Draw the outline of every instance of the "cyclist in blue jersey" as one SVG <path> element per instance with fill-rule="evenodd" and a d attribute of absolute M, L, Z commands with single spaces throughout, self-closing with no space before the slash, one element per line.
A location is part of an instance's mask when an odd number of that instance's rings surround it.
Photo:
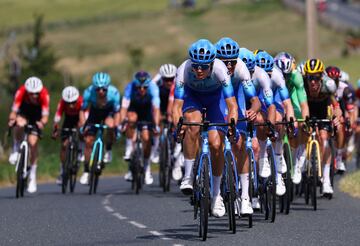
<path fill-rule="evenodd" d="M 265 51 L 259 51 L 255 58 L 255 62 L 257 66 L 263 68 L 268 74 L 271 79 L 272 83 L 272 88 L 274 96 L 274 100 L 276 108 L 276 121 L 282 121 L 285 112 L 288 121 L 291 118 L 295 120 L 294 111 L 286 84 L 285 80 L 281 71 L 276 67 L 274 67 L 274 61 L 272 56 Z M 282 142 L 283 126 L 279 125 L 276 130 L 280 133 L 275 142 L 275 160 L 277 167 L 277 181 L 276 191 L 277 195 L 282 196 L 286 192 L 286 188 L 282 178 L 282 174 L 286 172 L 287 168 L 283 155 L 283 146 Z M 269 176 L 271 172 L 270 166 L 267 160 L 266 151 L 264 151 L 264 155 L 260 157 L 260 165 L 262 159 L 264 164 L 263 167 L 263 174 L 266 173 L 265 176 Z M 260 147 L 265 149 L 266 143 L 266 137 L 259 134 L 259 139 Z M 297 122 L 294 122 L 295 128 L 297 128 Z M 266 108 L 264 105 L 264 112 Z"/>
<path fill-rule="evenodd" d="M 85 159 L 84 172 L 80 179 L 80 184 L 88 184 L 89 172 L 89 162 L 93 144 L 95 140 L 96 128 L 90 126 L 94 124 L 104 124 L 108 126 L 104 157 L 103 161 L 106 163 L 111 162 L 112 158 L 111 148 L 113 143 L 115 140 L 115 134 L 116 128 L 120 121 L 120 116 L 119 112 L 120 108 L 120 93 L 111 83 L 111 78 L 109 73 L 100 72 L 93 74 L 92 81 L 92 85 L 85 90 L 83 96 L 83 103 L 79 115 L 79 124 L 83 130 L 85 145 Z M 85 111 L 89 110 L 89 115 L 87 121 L 85 117 Z"/>
<path fill-rule="evenodd" d="M 140 71 L 134 74 L 133 81 L 128 84 L 125 89 L 120 112 L 120 122 L 123 122 L 127 119 L 128 123 L 126 129 L 126 148 L 124 158 L 126 160 L 130 160 L 134 147 L 134 142 L 136 138 L 136 121 L 143 121 L 154 123 L 151 125 L 142 126 L 142 133 L 141 137 L 143 142 L 144 156 L 145 182 L 148 185 L 153 183 L 153 178 L 151 174 L 150 158 L 151 148 L 151 131 L 153 131 L 154 135 L 158 135 L 160 131 L 160 105 L 159 90 L 156 84 L 151 82 L 151 77 L 149 73 L 145 71 Z M 125 175 L 125 180 L 132 181 L 132 175 L 129 170 Z"/>
<path fill-rule="evenodd" d="M 207 118 L 210 122 L 219 123 L 225 122 L 225 108 L 221 106 L 221 101 L 225 99 L 228 111 L 228 120 L 234 118 L 236 122 L 238 118 L 238 109 L 230 77 L 227 69 L 223 62 L 215 58 L 216 56 L 216 48 L 211 42 L 205 39 L 200 39 L 191 45 L 188 51 L 190 59 L 183 62 L 177 71 L 175 93 L 175 99 L 173 107 L 173 116 L 174 124 L 178 123 L 180 117 L 184 116 L 185 120 L 189 122 L 200 122 L 202 108 L 207 108 Z M 225 213 L 225 209 L 223 200 L 220 194 L 220 186 L 224 163 L 223 149 L 224 137 L 227 129 L 212 126 L 209 130 L 209 141 L 211 156 L 213 180 L 213 195 L 211 205 L 212 214 L 216 217 L 222 217 Z M 192 195 L 193 185 L 193 165 L 195 161 L 196 154 L 199 148 L 199 127 L 184 127 L 183 129 L 186 133 L 184 139 L 184 157 L 185 173 L 180 188 L 184 194 Z"/>
<path fill-rule="evenodd" d="M 250 73 L 244 62 L 238 58 L 239 54 L 239 44 L 230 38 L 225 37 L 221 39 L 216 43 L 217 53 L 217 58 L 223 61 L 227 67 L 229 72 L 234 90 L 234 94 L 238 103 L 238 114 L 240 119 L 246 117 L 250 120 L 254 121 L 256 118 L 261 106 L 259 99 L 256 94 L 256 91 L 251 79 Z M 236 158 L 237 168 L 240 178 L 240 182 L 242 189 L 242 193 L 239 202 L 241 202 L 240 211 L 241 214 L 252 214 L 253 211 L 249 197 L 249 164 L 245 149 L 245 144 L 246 122 L 241 122 L 237 124 L 237 129 L 241 134 L 236 144 L 233 148 L 233 152 Z M 249 107 L 246 107 L 246 102 L 248 102 Z"/>

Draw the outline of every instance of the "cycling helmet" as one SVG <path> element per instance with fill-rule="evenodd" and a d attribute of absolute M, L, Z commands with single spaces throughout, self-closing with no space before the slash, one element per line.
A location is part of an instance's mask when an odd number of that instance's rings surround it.
<path fill-rule="evenodd" d="M 43 86 L 43 84 L 41 80 L 39 78 L 35 77 L 29 77 L 25 82 L 25 88 L 27 92 L 32 93 L 38 93 L 42 90 Z"/>
<path fill-rule="evenodd" d="M 216 56 L 216 49 L 215 47 L 209 40 L 205 39 L 200 39 L 191 45 L 188 51 L 189 52 L 189 56 L 192 62 L 202 64 L 208 64 L 214 61 L 214 60 Z"/>
<path fill-rule="evenodd" d="M 332 79 L 336 81 L 338 81 L 340 79 L 341 73 L 340 69 L 338 67 L 334 66 L 327 66 L 325 70 L 328 76 Z"/>
<path fill-rule="evenodd" d="M 240 48 L 239 53 L 239 57 L 246 65 L 249 71 L 253 71 L 255 67 L 255 55 L 251 51 L 246 48 Z"/>
<path fill-rule="evenodd" d="M 98 72 L 94 74 L 92 78 L 92 83 L 96 88 L 107 87 L 109 86 L 111 82 L 111 78 L 109 74 L 107 73 L 102 72 Z"/>
<path fill-rule="evenodd" d="M 294 59 L 289 53 L 285 52 L 281 52 L 275 56 L 274 61 L 275 65 L 285 74 L 287 74 L 291 73 L 294 60 Z"/>
<path fill-rule="evenodd" d="M 256 55 L 261 52 L 263 52 L 265 51 L 261 49 L 257 49 L 253 51 L 253 54 Z"/>
<path fill-rule="evenodd" d="M 340 76 L 340 80 L 343 81 L 348 82 L 350 79 L 349 74 L 342 70 L 341 71 Z"/>
<path fill-rule="evenodd" d="M 135 86 L 139 86 L 148 87 L 151 81 L 151 77 L 149 73 L 145 71 L 138 71 L 138 72 L 134 74 L 134 79 L 133 79 Z"/>
<path fill-rule="evenodd" d="M 260 52 L 256 55 L 255 60 L 256 65 L 262 68 L 267 72 L 271 72 L 273 68 L 274 62 L 273 57 L 266 52 L 265 51 L 261 51 L 263 52 Z"/>
<path fill-rule="evenodd" d="M 305 64 L 304 67 L 304 73 L 307 74 L 323 73 L 324 71 L 324 64 L 321 60 L 317 59 L 308 59 Z"/>
<path fill-rule="evenodd" d="M 217 51 L 217 58 L 226 59 L 234 59 L 238 58 L 239 54 L 239 46 L 237 42 L 230 38 L 226 37 L 222 38 L 217 42 L 215 46 Z"/>
<path fill-rule="evenodd" d="M 358 79 L 357 82 L 357 88 L 360 88 L 360 79 Z"/>
<path fill-rule="evenodd" d="M 304 68 L 306 61 L 303 61 L 299 63 L 296 69 L 304 76 L 305 75 Z"/>
<path fill-rule="evenodd" d="M 163 64 L 160 68 L 159 72 L 161 76 L 161 77 L 166 78 L 171 78 L 175 77 L 177 69 L 175 65 L 171 64 Z"/>
<path fill-rule="evenodd" d="M 78 100 L 79 96 L 79 92 L 77 88 L 73 86 L 68 86 L 64 88 L 62 92 L 62 98 L 66 103 L 70 103 L 75 102 Z"/>

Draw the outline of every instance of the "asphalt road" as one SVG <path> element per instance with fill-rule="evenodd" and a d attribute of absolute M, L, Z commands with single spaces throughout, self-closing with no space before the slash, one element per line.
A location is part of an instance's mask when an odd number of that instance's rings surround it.
<path fill-rule="evenodd" d="M 25 198 L 16 200 L 14 188 L 0 189 L 0 245 L 146 245 L 205 245 L 198 237 L 197 222 L 193 220 L 193 214 L 187 198 L 181 195 L 177 187 L 173 184 L 171 193 L 164 194 L 156 184 L 146 187 L 139 196 L 132 193 L 129 184 L 119 177 L 103 179 L 99 185 L 98 194 L 89 196 L 86 187 L 78 185 L 74 194 L 60 195 L 60 187 L 53 184 L 39 185 L 37 194 L 33 195 L 26 194 Z M 340 192 L 336 188 L 334 197 L 331 201 L 320 198 L 317 211 L 312 211 L 311 207 L 305 205 L 303 199 L 298 198 L 295 202 L 289 215 L 277 214 L 276 220 L 274 224 L 264 221 L 262 214 L 255 214 L 254 219 L 254 228 L 248 229 L 246 220 L 237 220 L 238 230 L 235 235 L 228 231 L 227 216 L 217 219 L 212 217 L 209 222 L 209 231 L 206 245 L 260 245 L 359 245 L 360 237 L 360 201 Z"/>

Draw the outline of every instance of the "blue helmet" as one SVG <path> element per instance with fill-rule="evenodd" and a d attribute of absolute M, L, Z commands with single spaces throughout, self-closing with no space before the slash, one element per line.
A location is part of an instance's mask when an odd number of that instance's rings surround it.
<path fill-rule="evenodd" d="M 249 71 L 253 71 L 255 67 L 255 55 L 251 51 L 246 48 L 240 48 L 239 53 L 239 57 L 246 65 Z"/>
<path fill-rule="evenodd" d="M 192 62 L 202 64 L 208 64 L 214 61 L 214 60 L 216 56 L 216 49 L 215 47 L 209 40 L 205 39 L 200 39 L 191 45 L 188 51 L 189 52 L 189 56 Z"/>
<path fill-rule="evenodd" d="M 94 74 L 92 78 L 92 83 L 96 88 L 107 87 L 109 86 L 111 82 L 111 78 L 109 74 L 107 73 L 102 72 L 98 72 Z"/>
<path fill-rule="evenodd" d="M 216 46 L 217 54 L 217 58 L 226 59 L 234 59 L 238 58 L 239 54 L 239 46 L 237 42 L 230 38 L 226 37 L 225 37 L 223 38 L 222 38 L 217 42 L 215 46 Z"/>
<path fill-rule="evenodd" d="M 133 82 L 134 81 L 135 86 L 139 86 L 148 87 L 151 81 L 151 76 L 148 72 L 144 71 L 139 71 L 134 74 Z"/>
<path fill-rule="evenodd" d="M 271 72 L 273 68 L 274 62 L 273 57 L 266 52 L 265 51 L 261 51 L 263 52 L 260 52 L 256 55 L 255 60 L 256 65 L 262 68 L 267 72 Z"/>

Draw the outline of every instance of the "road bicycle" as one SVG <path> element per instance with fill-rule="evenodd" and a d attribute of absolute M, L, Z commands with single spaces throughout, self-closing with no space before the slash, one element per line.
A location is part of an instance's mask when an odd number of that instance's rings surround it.
<path fill-rule="evenodd" d="M 173 137 L 171 133 L 170 123 L 166 120 L 163 120 L 163 126 L 162 133 L 160 137 L 160 160 L 159 181 L 160 187 L 164 188 L 163 189 L 163 192 L 167 192 L 170 191 L 170 185 L 172 169 L 174 161 L 173 154 Z"/>
<path fill-rule="evenodd" d="M 177 142 L 182 142 L 181 130 L 182 126 L 199 126 L 201 134 L 201 140 L 199 153 L 196 159 L 194 167 L 194 184 L 193 195 L 192 199 L 194 207 L 194 217 L 195 221 L 199 216 L 199 238 L 200 236 L 204 242 L 207 238 L 208 226 L 208 218 L 210 211 L 209 209 L 210 205 L 210 201 L 212 197 L 213 191 L 212 169 L 210 152 L 208 139 L 208 135 L 209 127 L 216 126 L 223 127 L 227 127 L 231 126 L 235 130 L 235 121 L 233 124 L 227 123 L 211 123 L 207 120 L 206 115 L 206 111 L 205 107 L 202 111 L 202 122 L 185 122 L 183 117 L 180 118 L 177 127 L 176 134 L 177 138 Z"/>

